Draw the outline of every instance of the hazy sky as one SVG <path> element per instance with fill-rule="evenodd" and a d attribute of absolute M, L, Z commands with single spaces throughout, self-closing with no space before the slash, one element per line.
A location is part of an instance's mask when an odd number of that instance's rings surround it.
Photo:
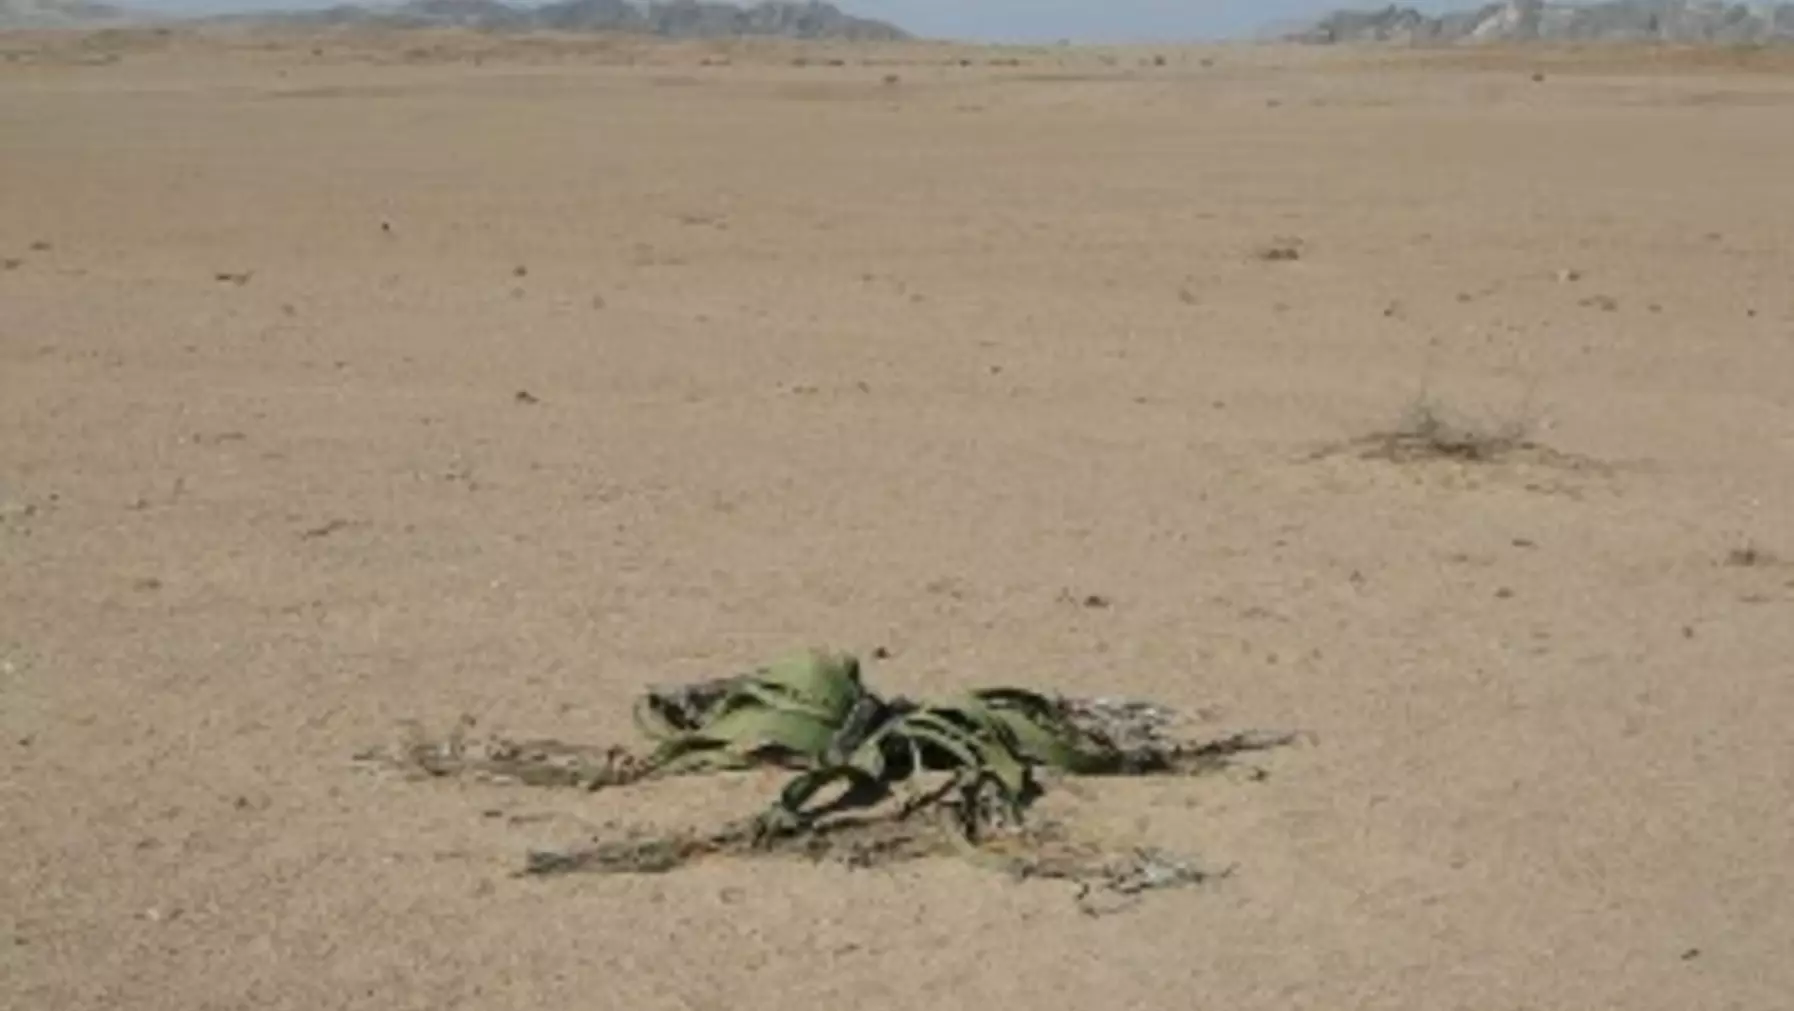
<path fill-rule="evenodd" d="M 924 36 L 1035 43 L 1067 38 L 1079 41 L 1176 41 L 1248 36 L 1267 25 L 1313 15 L 1341 6 L 1381 7 L 1375 0 L 1143 0 L 834 0 L 837 6 L 851 13 L 886 19 Z M 187 11 L 327 7 L 337 0 L 117 0 L 128 6 Z M 1431 11 L 1479 6 L 1482 0 L 1405 0 L 1405 5 Z M 534 0 L 512 0 L 532 4 Z"/>

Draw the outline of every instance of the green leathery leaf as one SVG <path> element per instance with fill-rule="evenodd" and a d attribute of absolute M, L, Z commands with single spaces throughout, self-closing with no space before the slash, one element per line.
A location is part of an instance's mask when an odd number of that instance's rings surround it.
<path fill-rule="evenodd" d="M 792 691 L 780 685 L 751 680 L 743 683 L 718 707 L 718 717 L 734 710 L 757 707 L 773 711 L 804 715 L 838 725 L 846 716 L 806 696 Z"/>
<path fill-rule="evenodd" d="M 983 763 L 981 749 L 973 733 L 936 710 L 930 709 L 908 714 L 893 731 L 914 742 L 931 745 L 948 754 L 959 768 L 975 769 Z"/>
<path fill-rule="evenodd" d="M 687 735 L 664 742 L 648 759 L 645 765 L 656 775 L 674 775 L 692 772 L 739 769 L 746 768 L 754 764 L 752 759 L 727 747 L 724 741 Z"/>
<path fill-rule="evenodd" d="M 802 819 L 805 806 L 821 791 L 841 780 L 848 780 L 850 790 L 868 790 L 875 793 L 883 793 L 886 785 L 881 776 L 852 765 L 838 765 L 816 769 L 799 774 L 781 791 L 777 806 L 787 812 Z"/>
<path fill-rule="evenodd" d="M 755 673 L 751 680 L 757 690 L 769 689 L 836 719 L 843 719 L 863 692 L 858 659 L 850 654 L 808 649 L 784 658 Z"/>
<path fill-rule="evenodd" d="M 637 699 L 632 709 L 632 717 L 636 727 L 642 734 L 652 740 L 664 740 L 677 736 L 681 732 L 663 717 L 655 706 L 651 695 L 643 695 Z"/>
<path fill-rule="evenodd" d="M 898 717 L 888 721 L 866 738 L 848 758 L 847 762 L 883 779 L 895 782 L 922 771 L 924 766 L 918 741 L 904 732 L 904 717 Z M 907 769 L 892 766 L 893 756 L 908 761 Z"/>
<path fill-rule="evenodd" d="M 1015 740 L 1021 757 L 1035 763 L 1082 774 L 1092 774 L 1111 770 L 1118 766 L 1120 755 L 1090 740 L 1064 719 L 1059 706 L 1047 697 L 1020 689 L 998 688 L 978 691 L 975 696 L 988 718 L 1002 725 Z"/>
<path fill-rule="evenodd" d="M 970 739 L 998 745 L 1012 752 L 1018 752 L 1019 744 L 1005 722 L 998 718 L 996 713 L 976 697 L 968 695 L 952 700 L 946 704 L 929 707 L 928 711 L 935 719 L 955 726 Z"/>
<path fill-rule="evenodd" d="M 632 710 L 632 716 L 638 729 L 652 739 L 663 741 L 691 736 L 701 736 L 705 727 L 727 713 L 745 707 L 763 707 L 769 704 L 767 700 L 752 690 L 747 678 L 737 680 L 699 716 L 700 724 L 694 728 L 676 724 L 663 713 L 656 698 L 651 694 L 638 698 Z"/>
<path fill-rule="evenodd" d="M 997 780 L 1013 804 L 1026 794 L 1029 782 L 1026 756 L 1011 729 L 988 708 L 975 698 L 966 698 L 949 705 L 932 708 L 926 712 L 930 718 L 923 723 L 931 728 L 952 728 L 951 733 L 974 749 L 977 757 L 976 767 Z"/>
<path fill-rule="evenodd" d="M 739 678 L 701 717 L 701 724 L 693 729 L 673 724 L 650 697 L 639 699 L 632 713 L 637 726 L 647 737 L 662 742 L 653 761 L 657 767 L 739 765 L 744 763 L 703 756 L 708 752 L 722 751 L 741 759 L 772 746 L 816 762 L 821 760 L 834 735 L 865 691 L 859 682 L 858 663 L 852 656 L 810 650 L 784 659 L 749 676 Z"/>
<path fill-rule="evenodd" d="M 945 711 L 933 710 L 918 714 L 907 722 L 902 732 L 914 742 L 928 744 L 951 755 L 956 761 L 961 772 L 994 779 L 1004 791 L 1006 802 L 1017 803 L 1027 794 L 1029 782 L 1027 766 L 1011 751 L 1001 732 L 963 713 L 955 713 L 957 721 Z"/>
<path fill-rule="evenodd" d="M 1006 748 L 989 749 L 985 754 L 983 769 L 1001 784 L 1006 794 L 1006 798 L 1012 805 L 1026 794 L 1029 781 L 1028 766 Z"/>
<path fill-rule="evenodd" d="M 865 694 L 856 657 L 819 650 L 807 650 L 787 657 L 733 681 L 726 692 L 701 715 L 701 724 L 695 728 L 675 725 L 660 710 L 652 694 L 637 700 L 632 714 L 639 730 L 652 739 L 664 740 L 688 733 L 708 734 L 711 724 L 743 708 L 766 708 L 781 712 L 795 712 L 839 724 Z"/>
<path fill-rule="evenodd" d="M 671 739 L 658 748 L 652 764 L 663 768 L 697 753 L 720 752 L 727 754 L 729 761 L 764 756 L 768 749 L 778 749 L 786 758 L 797 757 L 811 762 L 824 751 L 833 735 L 833 726 L 806 714 L 779 711 L 766 707 L 738 707 L 712 720 L 700 731 Z"/>
<path fill-rule="evenodd" d="M 884 748 L 885 742 L 889 739 L 887 731 L 881 731 L 860 744 L 856 750 L 846 757 L 844 764 L 861 770 L 868 774 L 881 780 L 885 779 L 890 771 Z"/>
<path fill-rule="evenodd" d="M 1023 796 L 1028 787 L 1028 772 L 1027 763 L 1014 737 L 1002 723 L 977 710 L 961 710 L 967 718 L 981 725 L 981 733 L 974 739 L 980 744 L 980 754 L 983 771 L 997 780 L 1006 793 L 1006 799 L 1013 804 Z"/>

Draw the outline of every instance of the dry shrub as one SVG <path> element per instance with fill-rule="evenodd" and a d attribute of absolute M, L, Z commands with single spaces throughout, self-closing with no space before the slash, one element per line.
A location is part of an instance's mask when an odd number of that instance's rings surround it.
<path fill-rule="evenodd" d="M 1445 459 L 1473 462 L 1498 461 L 1520 451 L 1539 448 L 1532 438 L 1534 423 L 1528 418 L 1486 419 L 1474 418 L 1423 395 L 1406 407 L 1396 425 L 1387 431 L 1373 434 L 1365 440 L 1368 455 L 1394 460 Z"/>

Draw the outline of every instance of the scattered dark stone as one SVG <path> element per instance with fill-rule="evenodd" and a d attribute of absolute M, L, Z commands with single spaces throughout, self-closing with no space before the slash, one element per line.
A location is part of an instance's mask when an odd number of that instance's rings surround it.
<path fill-rule="evenodd" d="M 241 286 L 247 284 L 253 275 L 253 271 L 242 271 L 238 272 L 226 271 L 219 271 L 214 273 L 214 280 L 221 283 L 229 283 Z"/>
<path fill-rule="evenodd" d="M 1111 599 L 1104 595 L 1094 593 L 1081 596 L 1076 595 L 1068 589 L 1061 589 L 1057 599 L 1062 603 L 1090 609 L 1106 609 L 1112 605 Z"/>
<path fill-rule="evenodd" d="M 1499 599 L 1510 599 L 1516 595 L 1512 589 L 1505 587 L 1501 587 L 1495 591 L 1495 597 Z"/>
<path fill-rule="evenodd" d="M 1538 546 L 1533 540 L 1525 538 L 1514 538 L 1511 543 L 1514 547 L 1523 548 L 1534 548 Z"/>
<path fill-rule="evenodd" d="M 957 600 L 965 599 L 969 590 L 966 584 L 962 581 L 952 577 L 942 577 L 930 581 L 924 587 L 924 591 L 932 595 L 948 597 Z"/>
<path fill-rule="evenodd" d="M 32 242 L 28 247 L 31 252 L 47 252 L 53 249 L 52 243 L 46 240 L 38 240 Z"/>
<path fill-rule="evenodd" d="M 513 398 L 516 403 L 524 405 L 534 405 L 540 403 L 540 399 L 528 390 L 519 390 L 514 394 Z"/>
<path fill-rule="evenodd" d="M 24 262 L 22 258 L 6 258 L 0 261 L 0 269 L 9 270 L 14 270 L 22 266 Z"/>
<path fill-rule="evenodd" d="M 1152 64 L 1156 67 L 1163 67 L 1167 65 L 1167 60 L 1165 56 L 1161 55 L 1154 55 L 1152 58 Z"/>
<path fill-rule="evenodd" d="M 888 659 L 893 655 L 891 650 L 887 647 L 881 645 L 875 648 L 871 652 L 871 656 L 875 659 L 883 660 Z"/>
<path fill-rule="evenodd" d="M 380 224 L 381 232 L 390 234 L 393 231 L 391 223 L 388 221 L 382 221 Z"/>
<path fill-rule="evenodd" d="M 1294 262 L 1301 258 L 1302 240 L 1295 238 L 1276 238 L 1256 252 L 1257 259 L 1267 262 Z"/>
<path fill-rule="evenodd" d="M 1543 83 L 1546 79 L 1546 75 L 1541 72 L 1536 72 L 1531 75 L 1532 82 L 1537 83 Z"/>
<path fill-rule="evenodd" d="M 527 276 L 529 271 L 526 265 L 516 265 L 512 271 L 512 276 L 520 278 Z"/>
<path fill-rule="evenodd" d="M 135 579 L 131 585 L 134 590 L 145 592 L 152 592 L 162 589 L 164 584 L 160 579 L 153 577 Z"/>
<path fill-rule="evenodd" d="M 309 528 L 301 532 L 301 539 L 307 540 L 323 538 L 350 526 L 349 521 L 339 518 L 335 518 L 315 527 Z"/>
<path fill-rule="evenodd" d="M 892 73 L 884 75 L 882 82 L 886 87 L 898 85 L 901 81 L 900 75 Z"/>
<path fill-rule="evenodd" d="M 1585 307 L 1598 309 L 1605 312 L 1613 312 L 1618 310 L 1619 306 L 1618 300 L 1608 295 L 1601 294 L 1587 297 L 1581 300 L 1578 304 Z"/>
<path fill-rule="evenodd" d="M 1702 949 L 1695 947 L 1691 947 L 1681 953 L 1680 958 L 1683 961 L 1691 961 L 1700 957 L 1703 953 Z"/>

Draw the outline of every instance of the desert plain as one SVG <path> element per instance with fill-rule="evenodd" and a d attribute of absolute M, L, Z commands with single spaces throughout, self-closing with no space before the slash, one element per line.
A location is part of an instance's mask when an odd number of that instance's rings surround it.
<path fill-rule="evenodd" d="M 443 34 L 170 32 L 0 35 L 0 1007 L 11 1009 L 1126 1009 L 1780 1009 L 1794 992 L 1794 62 L 1772 50 L 1398 52 L 1230 46 L 1135 49 L 725 44 Z M 858 651 L 879 687 L 921 695 L 988 683 L 1154 699 L 1187 713 L 1199 733 L 1277 726 L 1305 736 L 1233 775 L 1065 783 L 1062 813 L 1111 838 L 1185 852 L 1227 875 L 1092 917 L 1056 882 L 1012 881 L 952 858 L 876 868 L 717 858 L 666 875 L 517 878 L 524 851 L 624 826 L 690 824 L 759 807 L 778 780 L 754 772 L 587 794 L 370 775 L 350 758 L 408 721 L 595 742 L 633 742 L 628 704 L 647 684 L 732 673 L 809 643 Z M 1512 437 L 1489 454 L 1372 451 L 1419 410 Z"/>

